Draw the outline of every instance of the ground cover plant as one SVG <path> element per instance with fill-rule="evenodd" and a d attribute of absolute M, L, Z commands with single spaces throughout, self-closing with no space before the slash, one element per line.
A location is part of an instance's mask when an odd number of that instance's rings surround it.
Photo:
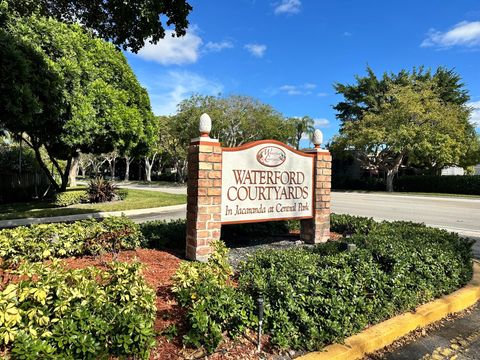
<path fill-rule="evenodd" d="M 134 249 L 140 246 L 142 238 L 139 226 L 126 217 L 109 217 L 100 222 L 93 219 L 78 221 L 70 224 L 62 223 L 40 224 L 0 230 L 0 256 L 5 264 L 9 266 L 25 261 L 41 261 L 49 259 L 85 255 L 96 255 L 106 251 L 115 252 L 124 249 Z"/>
<path fill-rule="evenodd" d="M 255 300 L 262 296 L 265 303 L 265 330 L 274 346 L 281 349 L 315 350 L 333 342 L 338 342 L 370 325 L 395 315 L 412 309 L 421 304 L 453 291 L 466 284 L 472 277 L 472 241 L 460 237 L 456 234 L 408 222 L 376 222 L 371 219 L 341 215 L 331 215 L 332 230 L 345 235 L 344 241 L 330 242 L 312 247 L 296 248 L 285 250 L 260 250 L 241 265 L 236 277 L 231 277 L 231 268 L 217 265 L 224 263 L 227 255 L 221 246 L 212 260 L 208 264 L 183 263 L 174 278 L 174 290 L 178 303 L 184 307 L 189 330 L 184 337 L 184 344 L 203 348 L 208 352 L 213 352 L 225 338 L 222 333 L 232 337 L 255 328 L 257 322 Z M 345 251 L 347 242 L 357 244 L 357 250 L 350 252 Z"/>
<path fill-rule="evenodd" d="M 93 267 L 79 270 L 66 269 L 57 262 L 50 264 L 34 263 L 25 263 L 17 270 L 8 274 L 15 277 L 0 293 L 0 345 L 8 348 L 11 359 L 91 359 L 132 356 L 145 359 L 149 357 L 149 351 L 155 343 L 153 326 L 155 317 L 154 292 L 146 283 L 140 273 L 141 264 L 113 262 L 104 271 Z"/>

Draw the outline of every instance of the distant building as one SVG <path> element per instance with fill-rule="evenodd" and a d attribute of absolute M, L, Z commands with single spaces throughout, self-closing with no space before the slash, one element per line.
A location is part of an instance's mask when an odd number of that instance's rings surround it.
<path fill-rule="evenodd" d="M 480 175 L 480 164 L 478 164 L 474 166 L 474 175 Z"/>
<path fill-rule="evenodd" d="M 441 174 L 442 176 L 447 175 L 465 175 L 465 170 L 461 167 L 454 166 L 450 166 L 450 167 L 443 168 L 441 171 Z"/>

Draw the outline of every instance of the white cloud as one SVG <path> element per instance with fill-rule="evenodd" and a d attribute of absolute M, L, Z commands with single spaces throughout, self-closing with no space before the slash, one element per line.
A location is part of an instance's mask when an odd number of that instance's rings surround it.
<path fill-rule="evenodd" d="M 304 83 L 306 84 L 298 85 L 286 85 L 280 86 L 278 90 L 289 95 L 308 95 L 312 94 L 312 90 L 316 89 L 316 84 L 310 83 Z"/>
<path fill-rule="evenodd" d="M 202 40 L 195 32 L 195 27 L 183 37 L 172 37 L 173 31 L 168 29 L 164 39 L 159 40 L 157 44 L 146 43 L 144 47 L 136 55 L 145 60 L 154 61 L 163 65 L 170 65 L 174 64 L 179 65 L 191 63 L 194 63 L 198 60 L 200 47 L 202 44 Z"/>
<path fill-rule="evenodd" d="M 480 101 L 476 101 L 466 104 L 469 106 L 472 108 L 473 108 L 473 110 L 471 114 L 470 121 L 475 127 L 480 127 Z"/>
<path fill-rule="evenodd" d="M 329 95 L 328 93 L 324 92 L 320 92 L 316 95 L 320 97 L 325 97 Z"/>
<path fill-rule="evenodd" d="M 329 120 L 325 118 L 315 118 L 314 120 L 316 129 L 318 127 L 325 127 L 329 125 Z"/>
<path fill-rule="evenodd" d="M 170 115 L 176 113 L 176 108 L 178 103 L 196 93 L 203 95 L 217 95 L 223 91 L 223 85 L 215 81 L 206 78 L 196 73 L 185 71 L 170 71 L 160 76 L 152 77 L 145 79 L 141 79 L 143 84 L 147 89 L 149 93 L 152 105 L 153 112 L 157 115 Z"/>
<path fill-rule="evenodd" d="M 296 14 L 300 12 L 301 8 L 301 1 L 299 0 L 283 0 L 279 3 L 276 3 L 275 6 L 274 12 L 276 15 L 283 14 Z"/>
<path fill-rule="evenodd" d="M 219 52 L 225 49 L 233 48 L 234 47 L 233 43 L 229 41 L 213 42 L 209 41 L 205 46 L 206 51 Z"/>
<path fill-rule="evenodd" d="M 454 46 L 459 46 L 474 47 L 480 45 L 480 21 L 474 21 L 472 22 L 464 21 L 457 24 L 449 30 L 445 32 L 443 32 L 432 29 L 428 32 L 427 37 L 421 44 L 421 47 L 431 47 L 448 48 Z"/>
<path fill-rule="evenodd" d="M 263 57 L 267 48 L 266 45 L 262 44 L 258 44 L 252 43 L 244 46 L 244 48 L 248 50 L 252 55 L 259 58 Z"/>

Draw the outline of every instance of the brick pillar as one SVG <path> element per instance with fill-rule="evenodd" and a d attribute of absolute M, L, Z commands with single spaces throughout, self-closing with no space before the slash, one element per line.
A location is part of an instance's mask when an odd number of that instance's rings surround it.
<path fill-rule="evenodd" d="M 314 169 L 314 215 L 312 219 L 301 220 L 301 238 L 308 243 L 317 243 L 326 242 L 330 237 L 330 211 L 331 189 L 331 153 L 327 150 L 323 150 L 319 148 L 306 151 L 306 152 L 315 154 Z"/>
<path fill-rule="evenodd" d="M 218 140 L 207 137 L 201 137 L 193 140 L 188 150 L 187 212 L 187 227 L 186 250 L 186 257 L 191 260 L 206 261 L 211 252 L 210 243 L 211 241 L 220 239 L 221 221 L 221 184 L 222 150 L 221 146 Z"/>

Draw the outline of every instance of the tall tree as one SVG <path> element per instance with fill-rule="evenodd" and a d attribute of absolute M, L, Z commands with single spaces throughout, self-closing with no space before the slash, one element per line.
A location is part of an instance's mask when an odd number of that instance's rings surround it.
<path fill-rule="evenodd" d="M 429 159 L 439 166 L 455 165 L 460 164 L 472 143 L 478 142 L 475 135 L 475 130 L 468 120 L 469 110 L 467 106 L 444 101 L 435 80 L 417 81 L 413 78 L 410 83 L 405 85 L 390 83 L 386 85 L 386 89 L 383 95 L 385 100 L 367 110 L 363 110 L 358 118 L 354 121 L 347 121 L 342 124 L 341 133 L 334 141 L 337 146 L 350 149 L 367 166 L 372 166 L 386 173 L 387 191 L 393 191 L 393 180 L 405 159 L 415 160 L 422 159 Z"/>
<path fill-rule="evenodd" d="M 387 171 L 387 187 L 391 190 L 395 169 L 406 163 L 434 172 L 447 165 L 467 165 L 476 159 L 478 141 L 474 138 L 475 130 L 468 122 L 469 112 L 467 106 L 469 96 L 459 75 L 452 70 L 440 67 L 434 72 L 422 68 L 415 68 L 410 72 L 404 69 L 398 73 L 385 73 L 379 78 L 371 68 L 367 67 L 367 76 L 355 76 L 356 84 L 334 84 L 337 93 L 344 96 L 344 100 L 333 107 L 337 112 L 336 116 L 340 121 L 340 136 L 335 139 L 331 147 L 337 151 L 350 151 L 368 167 Z M 436 116 L 434 110 L 445 106 L 445 111 L 456 107 L 456 114 L 448 113 L 454 124 L 460 125 L 457 129 L 440 126 L 431 130 L 433 136 L 423 138 L 422 146 L 407 146 L 404 155 L 397 158 L 401 160 L 400 165 L 394 166 L 389 170 L 379 164 L 379 160 L 386 156 L 391 159 L 383 162 L 396 163 L 391 157 L 391 152 L 385 150 L 379 139 L 375 137 L 396 121 L 399 127 L 412 111 L 406 110 L 406 104 L 422 106 L 420 101 L 424 101 L 430 105 L 423 107 L 423 117 Z M 447 146 L 443 152 L 439 150 L 445 143 L 446 138 L 451 139 L 459 135 L 457 146 L 461 143 L 463 147 L 460 152 Z M 397 116 L 402 108 L 407 113 L 399 117 L 394 121 L 391 117 L 394 107 L 399 106 Z M 374 116 L 378 119 L 382 116 L 391 122 L 384 124 L 380 121 L 374 126 Z M 411 122 L 412 129 L 420 131 L 426 127 L 415 127 L 415 122 Z M 391 128 L 390 133 L 399 135 L 399 129 Z M 355 140 L 355 130 L 364 135 Z M 447 131 L 442 136 L 437 130 Z M 434 138 L 433 134 L 438 134 L 438 139 Z M 367 128 L 370 138 L 366 137 Z M 427 147 L 425 141 L 429 142 Z"/>
<path fill-rule="evenodd" d="M 292 124 L 295 129 L 295 136 L 294 143 L 297 150 L 298 150 L 300 146 L 300 142 L 304 135 L 309 138 L 313 135 L 315 122 L 311 117 L 307 116 L 303 116 L 302 118 L 290 118 L 289 120 Z"/>
<path fill-rule="evenodd" d="M 54 18 L 60 21 L 72 24 L 80 24 L 102 38 L 126 49 L 136 52 L 143 47 L 146 39 L 155 44 L 166 35 L 165 25 L 169 27 L 173 26 L 175 35 L 184 36 L 189 23 L 187 18 L 193 7 L 185 0 L 130 0 L 126 1 L 108 0 L 2 0 L 18 16 L 29 16 L 35 14 Z"/>
<path fill-rule="evenodd" d="M 78 25 L 67 25 L 56 20 L 33 16 L 29 18 L 11 19 L 0 32 L 0 125 L 14 133 L 24 135 L 24 141 L 37 153 L 37 159 L 57 191 L 65 190 L 73 160 L 80 152 L 97 154 L 109 152 L 116 148 L 122 149 L 136 143 L 146 134 L 145 130 L 154 120 L 147 93 L 140 85 L 123 55 L 114 46 L 87 33 Z M 58 184 L 40 156 L 42 147 L 45 151 L 61 177 Z M 66 161 L 63 166 L 60 160 Z"/>

